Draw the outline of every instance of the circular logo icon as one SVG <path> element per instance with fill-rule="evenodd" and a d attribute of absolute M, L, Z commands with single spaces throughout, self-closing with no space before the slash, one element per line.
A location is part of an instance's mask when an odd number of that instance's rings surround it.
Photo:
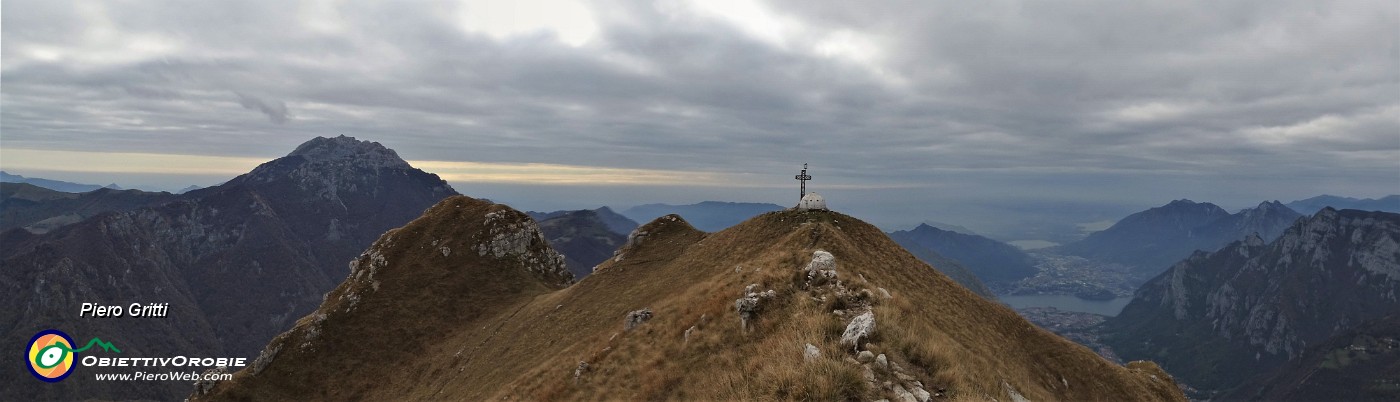
<path fill-rule="evenodd" d="M 73 351 L 73 340 L 64 332 L 52 328 L 38 333 L 30 340 L 27 354 L 28 368 L 35 377 L 46 382 L 58 382 L 71 374 L 75 358 Z"/>

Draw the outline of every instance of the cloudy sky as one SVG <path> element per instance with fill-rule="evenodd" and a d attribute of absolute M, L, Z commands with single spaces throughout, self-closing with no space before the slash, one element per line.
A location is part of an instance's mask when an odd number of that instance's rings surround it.
<path fill-rule="evenodd" d="M 961 223 L 954 207 L 1030 200 L 1072 204 L 1157 205 L 1182 197 L 1240 208 L 1267 199 L 1293 200 L 1324 193 L 1369 197 L 1400 192 L 1400 2 L 1243 1 L 863 2 L 666 0 L 658 1 L 367 2 L 256 0 L 208 2 L 4 1 L 0 109 L 0 167 L 13 174 L 169 189 L 222 182 L 315 136 L 347 135 L 382 142 L 419 167 L 442 175 L 463 193 L 511 202 L 526 210 L 713 200 L 795 203 L 793 175 L 803 162 L 812 163 L 813 189 L 829 195 L 833 205 L 883 224 L 930 219 Z"/>

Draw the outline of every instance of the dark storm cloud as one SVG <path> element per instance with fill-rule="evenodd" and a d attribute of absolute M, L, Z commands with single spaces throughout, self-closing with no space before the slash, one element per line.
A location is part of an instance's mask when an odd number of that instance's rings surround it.
<path fill-rule="evenodd" d="M 251 96 L 235 91 L 235 95 L 239 98 L 239 103 L 243 108 L 260 112 L 265 115 L 271 122 L 279 124 L 286 123 L 290 116 L 287 107 L 284 102 L 278 101 L 266 101 L 260 98 Z"/>
<path fill-rule="evenodd" d="M 925 188 L 900 194 L 917 198 L 996 196 L 1090 197 L 1109 191 L 1155 200 L 1189 197 L 1285 198 L 1332 190 L 1367 196 L 1400 189 L 1400 36 L 1400 6 L 1391 1 L 1322 3 L 1307 1 L 1228 2 L 925 2 L 888 3 L 779 1 L 729 8 L 730 2 L 598 2 L 585 4 L 586 40 L 570 43 L 568 27 L 505 34 L 462 18 L 477 6 L 422 2 L 385 4 L 255 1 L 186 5 L 89 2 L 11 1 L 3 3 L 3 132 L 6 147 L 277 156 L 313 135 L 349 134 L 386 143 L 411 159 L 554 163 L 641 169 L 680 169 L 739 174 L 782 172 L 803 161 L 818 163 L 827 183 Z M 232 92 L 239 106 L 266 114 L 272 125 L 229 111 Z M 558 6 L 524 11 L 550 16 Z"/>

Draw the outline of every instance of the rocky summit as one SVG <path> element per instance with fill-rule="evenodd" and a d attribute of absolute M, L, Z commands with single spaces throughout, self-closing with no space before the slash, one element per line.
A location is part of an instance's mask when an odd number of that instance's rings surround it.
<path fill-rule="evenodd" d="M 352 263 L 352 275 L 327 295 L 322 305 L 265 347 L 254 365 L 237 372 L 231 380 L 200 385 L 194 400 L 344 400 L 348 399 L 529 400 L 630 399 L 731 400 L 805 399 L 810 400 L 1185 400 L 1171 377 L 1148 361 L 1115 366 L 1089 350 L 1032 325 L 1005 307 L 977 296 L 903 250 L 877 228 L 844 214 L 821 210 L 768 212 L 716 233 L 700 232 L 678 215 L 665 215 L 634 230 L 623 247 L 589 276 L 576 283 L 530 218 L 503 205 L 459 196 L 444 200 L 407 225 L 384 234 Z"/>
<path fill-rule="evenodd" d="M 120 346 L 126 356 L 142 357 L 201 356 L 254 357 L 271 338 L 320 305 L 323 295 L 349 274 L 347 263 L 385 232 L 418 217 L 424 209 L 456 192 L 437 176 L 415 169 L 380 144 L 343 137 L 313 139 L 292 152 L 218 186 L 191 191 L 159 205 L 105 211 L 37 236 L 18 229 L 7 232 L 0 262 L 0 307 L 0 319 L 7 344 L 24 345 L 35 332 L 54 327 L 78 336 L 99 337 Z M 21 364 L 0 369 L 0 383 L 21 385 L 0 388 L 0 399 L 29 400 L 76 399 L 98 394 L 117 399 L 174 399 L 189 393 L 188 383 L 165 381 L 97 381 L 88 375 L 49 385 L 32 380 Z M 81 319 L 76 316 L 82 302 L 169 302 L 168 318 Z"/>

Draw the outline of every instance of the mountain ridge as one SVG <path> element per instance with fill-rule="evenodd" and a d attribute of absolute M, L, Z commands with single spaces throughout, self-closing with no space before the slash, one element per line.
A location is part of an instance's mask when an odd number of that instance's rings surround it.
<path fill-rule="evenodd" d="M 1164 205 L 1129 215 L 1105 230 L 1089 234 L 1085 239 L 1050 249 L 1050 251 L 1132 266 L 1138 282 L 1144 281 L 1160 273 L 1197 250 L 1213 251 L 1256 232 L 1269 242 L 1301 216 L 1277 201 L 1263 202 L 1253 208 L 1248 208 L 1232 214 L 1213 204 L 1206 202 L 1199 203 L 1186 199 L 1179 199 Z"/>
<path fill-rule="evenodd" d="M 26 183 L 0 183 L 0 231 L 18 228 L 41 234 L 59 227 L 77 222 L 102 212 L 124 212 L 139 208 L 155 206 L 178 199 L 176 195 L 164 192 L 147 192 L 139 190 L 119 190 L 104 188 L 82 193 L 70 193 L 51 190 Z"/>
<path fill-rule="evenodd" d="M 1007 289 L 1016 281 L 1036 275 L 1037 270 L 1030 256 L 1014 246 L 981 236 L 940 229 L 927 224 L 921 224 L 913 229 L 906 231 L 897 231 L 889 234 L 896 242 L 903 244 L 918 245 L 956 261 L 973 273 L 983 282 L 995 289 Z"/>
<path fill-rule="evenodd" d="M 9 183 L 25 183 L 56 191 L 71 193 L 80 193 L 92 191 L 104 188 L 115 187 L 115 183 L 107 186 L 77 183 L 64 181 L 15 175 L 0 170 L 0 182 Z"/>
<path fill-rule="evenodd" d="M 1368 198 L 1363 199 L 1330 195 L 1325 194 L 1305 199 L 1293 201 L 1287 204 L 1288 207 L 1302 213 L 1311 214 L 1329 206 L 1335 209 L 1352 209 L 1400 213 L 1400 195 L 1390 195 L 1374 199 Z"/>
<path fill-rule="evenodd" d="M 1326 208 L 1311 217 L 1294 222 L 1279 238 L 1269 243 L 1256 234 L 1214 252 L 1198 252 L 1145 284 L 1119 315 L 1104 322 L 1105 341 L 1126 358 L 1152 357 L 1193 386 L 1209 390 L 1225 390 L 1244 382 L 1243 374 L 1268 371 L 1297 358 L 1310 346 L 1358 323 L 1400 311 L 1400 214 Z"/>
<path fill-rule="evenodd" d="M 1116 367 L 1086 349 L 1033 326 L 1002 305 L 982 299 L 907 253 L 877 228 L 843 214 L 825 211 L 782 211 L 765 213 L 716 234 L 701 232 L 677 215 L 663 216 L 639 227 L 617 254 L 585 279 L 560 289 L 554 280 L 529 273 L 560 271 L 561 261 L 546 269 L 528 269 L 529 261 L 556 261 L 533 222 L 504 206 L 461 196 L 448 198 L 409 224 L 386 234 L 362 254 L 354 274 L 328 295 L 326 303 L 268 345 L 254 366 L 235 373 L 233 380 L 200 386 L 196 400 L 263 399 L 496 399 L 506 397 L 529 399 L 871 399 L 901 397 L 1080 399 L 1112 398 L 1182 400 L 1167 374 L 1146 361 Z M 491 214 L 508 217 L 508 230 L 487 229 Z M 852 351 L 853 347 L 881 354 L 872 361 Z M 366 342 L 387 345 L 366 353 L 357 352 Z M 486 251 L 498 247 L 521 252 L 513 255 Z"/>

